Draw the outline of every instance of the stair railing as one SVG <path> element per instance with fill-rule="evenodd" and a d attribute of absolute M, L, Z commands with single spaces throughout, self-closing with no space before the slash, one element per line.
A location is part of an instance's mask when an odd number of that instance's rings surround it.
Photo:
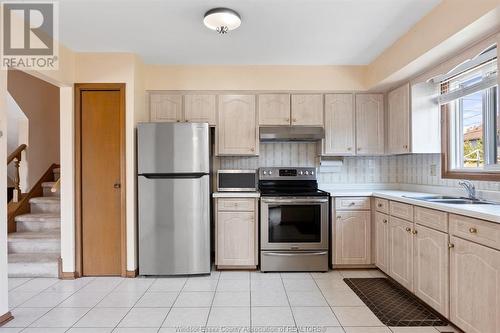
<path fill-rule="evenodd" d="M 21 144 L 18 148 L 11 153 L 7 158 L 7 165 L 8 165 L 13 162 L 15 167 L 14 190 L 12 202 L 18 202 L 21 197 L 20 180 L 20 174 L 19 172 L 20 164 L 22 156 L 22 152 L 27 148 L 27 144 Z"/>

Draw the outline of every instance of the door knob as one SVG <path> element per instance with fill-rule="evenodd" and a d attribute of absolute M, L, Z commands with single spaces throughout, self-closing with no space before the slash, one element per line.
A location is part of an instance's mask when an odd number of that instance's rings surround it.
<path fill-rule="evenodd" d="M 112 186 L 116 189 L 120 189 L 121 188 L 121 184 L 120 183 L 116 183 Z"/>

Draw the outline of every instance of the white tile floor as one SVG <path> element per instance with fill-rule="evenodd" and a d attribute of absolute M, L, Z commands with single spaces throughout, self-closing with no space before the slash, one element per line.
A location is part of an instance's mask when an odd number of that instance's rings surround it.
<path fill-rule="evenodd" d="M 292 332 L 298 329 L 303 332 L 354 333 L 413 333 L 436 333 L 440 331 L 455 332 L 449 328 L 392 328 L 384 326 L 343 281 L 343 277 L 376 277 L 384 275 L 376 270 L 344 270 L 325 273 L 266 273 L 242 271 L 213 272 L 210 276 L 201 277 L 151 278 L 124 279 L 120 278 L 83 278 L 75 280 L 62 280 L 42 278 L 31 279 L 9 278 L 9 302 L 15 319 L 0 327 L 0 332 L 93 332 L 97 333 L 104 332 L 197 332 L 203 327 L 210 328 L 209 333 L 226 332 L 231 333 L 250 332 L 250 328 L 255 332 Z"/>

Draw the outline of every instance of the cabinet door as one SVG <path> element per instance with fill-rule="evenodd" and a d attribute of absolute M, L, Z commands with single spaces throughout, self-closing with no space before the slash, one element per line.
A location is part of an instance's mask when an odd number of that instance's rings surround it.
<path fill-rule="evenodd" d="M 449 263 L 448 234 L 425 227 L 416 225 L 415 227 L 414 248 L 414 291 L 417 296 L 444 316 L 448 318 L 449 302 L 449 274 L 448 276 Z"/>
<path fill-rule="evenodd" d="M 376 212 L 375 217 L 375 262 L 376 266 L 384 272 L 389 274 L 389 219 L 388 215 Z"/>
<path fill-rule="evenodd" d="M 292 104 L 291 109 L 292 121 L 291 125 L 323 126 L 323 95 L 319 94 L 299 94 L 297 95 L 292 95 Z"/>
<path fill-rule="evenodd" d="M 211 125 L 215 125 L 216 121 L 216 95 L 184 95 L 184 120 L 190 122 L 205 122 Z"/>
<path fill-rule="evenodd" d="M 178 122 L 182 120 L 182 95 L 178 95 L 155 93 L 150 94 L 150 117 L 152 122 Z"/>
<path fill-rule="evenodd" d="M 219 211 L 217 214 L 217 265 L 222 266 L 251 266 L 256 265 L 255 248 L 255 216 L 254 212 L 239 212 Z"/>
<path fill-rule="evenodd" d="M 388 152 L 391 154 L 401 154 L 410 152 L 410 91 L 409 84 L 406 84 L 388 93 Z"/>
<path fill-rule="evenodd" d="M 258 140 L 256 118 L 255 95 L 220 95 L 219 102 L 217 126 L 217 149 L 218 155 L 258 155 Z"/>
<path fill-rule="evenodd" d="M 356 120 L 356 151 L 358 155 L 378 155 L 384 153 L 384 102 L 382 94 L 360 94 L 355 96 Z"/>
<path fill-rule="evenodd" d="M 451 236 L 451 242 L 454 246 L 450 251 L 450 320 L 464 331 L 471 333 L 496 333 L 500 327 L 500 251 L 496 250 Z"/>
<path fill-rule="evenodd" d="M 291 120 L 290 117 L 291 113 L 290 106 L 290 94 L 262 94 L 258 96 L 259 119 L 259 123 L 261 126 L 272 125 L 290 125 Z"/>
<path fill-rule="evenodd" d="M 351 94 L 329 94 L 325 96 L 325 128 L 324 155 L 353 155 L 355 152 L 355 128 L 354 105 L 354 96 Z"/>
<path fill-rule="evenodd" d="M 334 263 L 339 265 L 354 264 L 371 264 L 371 211 L 338 211 L 335 221 L 335 246 Z"/>
<path fill-rule="evenodd" d="M 389 239 L 389 250 L 390 252 L 389 256 L 390 260 L 389 265 L 389 275 L 402 285 L 411 291 L 413 290 L 413 238 L 412 231 L 413 223 L 408 222 L 394 217 L 390 217 L 389 226 L 390 230 Z"/>

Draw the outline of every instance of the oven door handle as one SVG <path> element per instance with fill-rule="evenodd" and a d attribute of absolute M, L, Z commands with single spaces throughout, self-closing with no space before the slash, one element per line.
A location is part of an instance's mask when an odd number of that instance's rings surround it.
<path fill-rule="evenodd" d="M 265 203 L 284 203 L 288 204 L 309 203 L 328 203 L 328 198 L 316 199 L 297 198 L 291 199 L 272 199 L 262 198 L 261 201 Z"/>
<path fill-rule="evenodd" d="M 298 255 L 305 256 L 312 256 L 327 255 L 329 251 L 313 252 L 291 251 L 287 252 L 271 252 L 266 251 L 262 252 L 263 255 L 272 256 L 294 256 Z"/>

